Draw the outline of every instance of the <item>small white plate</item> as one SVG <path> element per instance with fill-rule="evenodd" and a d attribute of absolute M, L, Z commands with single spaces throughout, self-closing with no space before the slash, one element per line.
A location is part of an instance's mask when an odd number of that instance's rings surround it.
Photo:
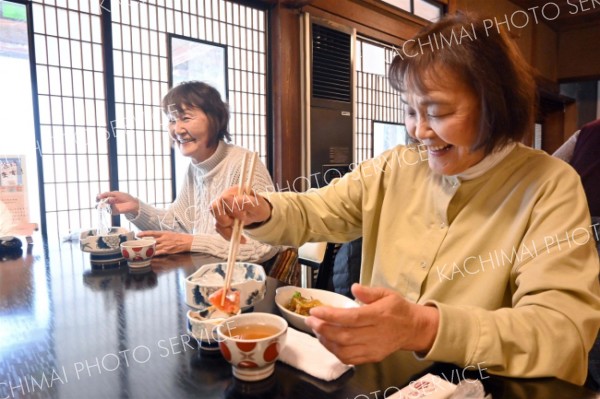
<path fill-rule="evenodd" d="M 323 303 L 323 305 L 341 308 L 348 308 L 359 307 L 359 304 L 350 298 L 334 292 L 325 290 L 308 288 L 303 288 L 292 286 L 287 286 L 276 289 L 275 302 L 283 317 L 295 328 L 308 333 L 313 334 L 312 330 L 304 323 L 307 316 L 303 316 L 287 309 L 286 306 L 290 301 L 295 292 L 300 292 L 304 298 L 308 298 L 317 299 Z"/>

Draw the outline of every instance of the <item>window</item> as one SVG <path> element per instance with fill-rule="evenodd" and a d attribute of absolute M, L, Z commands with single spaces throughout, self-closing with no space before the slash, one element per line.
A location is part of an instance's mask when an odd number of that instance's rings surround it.
<path fill-rule="evenodd" d="M 414 14 L 424 19 L 434 22 L 438 20 L 444 13 L 444 6 L 435 0 L 383 0 L 384 2 Z"/>
<path fill-rule="evenodd" d="M 95 195 L 118 183 L 118 188 L 158 207 L 170 205 L 175 195 L 173 157 L 160 102 L 168 90 L 168 34 L 227 46 L 227 66 L 228 96 L 231 114 L 230 129 L 234 143 L 258 152 L 265 164 L 267 150 L 266 11 L 222 0 L 188 1 L 145 1 L 123 0 L 108 2 L 93 0 L 34 0 L 32 4 L 40 122 L 40 151 L 44 173 L 45 213 L 47 236 L 51 242 L 60 239 L 72 231 L 95 226 Z"/>
<path fill-rule="evenodd" d="M 39 105 L 40 133 L 39 149 L 43 168 L 43 186 L 45 213 L 42 217 L 49 241 L 56 241 L 73 230 L 90 227 L 95 224 L 92 213 L 96 194 L 109 185 L 108 173 L 109 169 L 107 139 L 110 134 L 110 128 L 106 122 L 105 99 L 99 1 L 69 2 L 69 8 L 64 2 L 46 1 L 34 1 L 32 6 L 37 78 L 37 100 Z"/>
<path fill-rule="evenodd" d="M 266 164 L 266 129 L 266 13 L 260 10 L 221 0 L 190 2 L 179 0 L 165 3 L 137 2 L 126 1 L 116 2 L 111 13 L 113 37 L 115 76 L 116 121 L 126 133 L 118 136 L 119 166 L 119 185 L 120 189 L 158 206 L 168 206 L 177 191 L 172 179 L 173 173 L 176 181 L 181 181 L 189 160 L 180 161 L 172 173 L 170 142 L 166 133 L 165 118 L 160 107 L 160 101 L 169 89 L 169 39 L 175 34 L 178 38 L 219 45 L 226 49 L 228 91 L 226 97 L 229 101 L 231 118 L 229 128 L 235 143 L 257 152 Z M 172 154 L 178 159 L 178 154 Z"/>
<path fill-rule="evenodd" d="M 227 83 L 227 46 L 205 41 L 191 39 L 175 35 L 169 35 L 169 61 L 170 68 L 169 73 L 170 85 L 175 86 L 180 83 L 186 81 L 198 80 L 203 81 L 215 87 L 220 94 L 222 99 L 226 101 L 228 96 Z M 176 192 L 180 191 L 183 185 L 184 177 L 190 161 L 178 151 L 174 151 L 176 177 Z"/>
<path fill-rule="evenodd" d="M 356 42 L 357 50 L 356 75 L 356 115 L 355 162 L 361 162 L 381 152 L 380 148 L 374 149 L 374 126 L 378 127 L 385 123 L 393 126 L 404 123 L 399 93 L 391 87 L 388 78 L 388 69 L 396 53 L 392 46 L 359 36 Z M 375 143 L 381 143 L 378 139 Z M 377 120 L 377 125 L 373 123 Z"/>
<path fill-rule="evenodd" d="M 4 193 L 2 197 L 13 214 L 14 221 L 38 223 L 40 221 L 37 164 L 35 129 L 32 98 L 32 94 L 27 6 L 17 2 L 0 0 L 0 86 L 4 95 L 0 96 L 0 108 L 4 117 L 0 118 L 0 130 L 2 134 L 0 143 L 0 166 L 4 170 L 10 168 L 21 178 L 25 177 L 25 182 L 12 182 L 7 178 L 0 177 L 0 192 Z M 25 170 L 25 176 L 20 173 Z"/>
<path fill-rule="evenodd" d="M 377 156 L 383 152 L 398 145 L 407 145 L 407 132 L 404 124 L 373 121 L 373 156 Z"/>
<path fill-rule="evenodd" d="M 543 129 L 543 128 L 542 124 L 536 122 L 534 132 L 533 148 L 542 150 Z"/>

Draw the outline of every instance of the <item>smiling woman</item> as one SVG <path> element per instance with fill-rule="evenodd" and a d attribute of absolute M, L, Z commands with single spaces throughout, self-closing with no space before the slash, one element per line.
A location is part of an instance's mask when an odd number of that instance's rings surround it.
<path fill-rule="evenodd" d="M 225 234 L 235 218 L 243 220 L 251 237 L 273 244 L 301 245 L 309 241 L 346 242 L 363 236 L 360 282 L 352 287 L 352 295 L 364 305 L 355 309 L 339 309 L 323 306 L 312 309 L 306 323 L 330 351 L 347 364 L 377 362 L 398 351 L 413 351 L 420 358 L 463 366 L 485 362 L 488 372 L 513 377 L 556 377 L 583 385 L 587 371 L 587 354 L 600 328 L 600 287 L 598 283 L 599 264 L 594 243 L 590 238 L 590 217 L 580 179 L 566 163 L 518 142 L 533 125 L 535 87 L 531 71 L 506 33 L 486 30 L 483 18 L 461 14 L 449 15 L 420 31 L 406 48 L 416 57 L 396 56 L 390 68 L 391 83 L 401 94 L 407 105 L 406 129 L 420 150 L 426 148 L 427 162 L 418 162 L 421 154 L 412 146 L 398 146 L 363 164 L 328 186 L 308 193 L 276 193 L 246 206 L 242 212 L 230 205 L 240 201 L 234 190 L 225 191 L 212 208 L 225 202 L 230 212 L 216 215 L 219 231 Z M 434 41 L 430 38 L 463 30 L 472 28 L 477 39 L 437 49 L 417 44 Z M 440 270 L 467 262 L 472 266 L 461 278 L 441 278 Z M 578 245 L 567 245 L 557 237 L 572 236 Z M 497 254 L 512 254 L 500 267 Z M 527 254 L 522 248 L 544 248 Z"/>
<path fill-rule="evenodd" d="M 116 191 L 99 194 L 98 201 L 107 197 L 114 214 L 123 214 L 143 232 L 138 233 L 138 237 L 151 237 L 156 239 L 156 255 L 184 252 L 199 252 L 226 259 L 229 245 L 215 230 L 213 217 L 210 213 L 210 203 L 225 189 L 237 184 L 241 170 L 241 161 L 248 150 L 228 143 L 230 136 L 228 130 L 229 114 L 227 104 L 222 101 L 219 92 L 211 86 L 202 82 L 194 81 L 182 83 L 170 90 L 162 100 L 163 110 L 169 119 L 169 133 L 174 143 L 183 155 L 191 160 L 184 179 L 183 186 L 174 203 L 167 209 L 158 209 L 126 193 Z M 240 245 L 239 260 L 246 261 L 263 262 L 276 256 L 278 248 L 248 239 L 245 244 Z M 253 189 L 257 191 L 271 190 L 273 183 L 264 165 L 259 163 L 256 167 Z"/>
<path fill-rule="evenodd" d="M 202 162 L 212 155 L 216 149 L 219 142 L 223 140 L 231 141 L 231 136 L 228 130 L 229 113 L 227 106 L 222 100 L 217 90 L 206 84 L 198 82 L 185 82 L 172 89 L 163 99 L 162 104 L 163 112 L 169 117 L 169 134 L 184 156 L 190 157 L 197 163 Z"/>

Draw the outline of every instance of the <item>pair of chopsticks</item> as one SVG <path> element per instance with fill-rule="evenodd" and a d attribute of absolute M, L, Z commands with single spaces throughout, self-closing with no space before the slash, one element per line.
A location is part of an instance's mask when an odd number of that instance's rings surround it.
<path fill-rule="evenodd" d="M 226 295 L 229 291 L 234 268 L 236 263 L 236 259 L 238 254 L 242 231 L 242 221 L 236 218 L 234 221 L 232 236 L 230 242 L 227 267 L 225 279 L 224 291 L 221 300 L 221 306 L 224 305 Z M 249 191 L 252 187 L 253 178 L 257 154 L 257 153 L 252 152 L 248 168 L 247 166 L 247 154 L 244 154 L 242 161 L 242 168 L 241 170 L 237 194 L 238 198 Z"/>

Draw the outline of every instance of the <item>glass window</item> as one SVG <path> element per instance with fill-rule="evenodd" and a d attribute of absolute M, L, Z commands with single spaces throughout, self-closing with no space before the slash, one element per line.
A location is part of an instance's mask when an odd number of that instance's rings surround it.
<path fill-rule="evenodd" d="M 443 15 L 444 9 L 443 5 L 434 0 L 382 0 L 384 2 L 414 14 L 422 18 L 433 22 L 438 20 Z"/>
<path fill-rule="evenodd" d="M 32 153 L 38 150 L 44 161 L 43 169 L 47 177 L 43 188 L 54 195 L 46 195 L 46 225 L 49 240 L 59 240 L 72 230 L 92 227 L 89 222 L 95 220 L 92 196 L 109 188 L 108 138 L 117 135 L 117 165 L 126 165 L 118 171 L 119 187 L 159 207 L 168 205 L 173 199 L 170 141 L 163 123 L 160 102 L 169 85 L 169 55 L 167 45 L 169 34 L 184 36 L 194 40 L 209 40 L 225 48 L 228 57 L 224 74 L 230 80 L 223 97 L 237 99 L 230 104 L 231 118 L 230 129 L 235 143 L 258 152 L 264 162 L 267 154 L 266 31 L 266 12 L 224 0 L 194 2 L 180 1 L 112 1 L 109 17 L 112 23 L 114 76 L 108 76 L 104 68 L 104 46 L 101 26 L 103 1 L 45 0 L 32 0 L 38 81 L 38 98 L 41 122 L 42 146 L 31 145 Z M 65 183 L 65 173 L 77 171 L 72 192 L 81 194 L 67 198 L 70 211 L 51 202 L 62 193 L 67 194 L 65 187 L 58 188 L 57 183 Z M 0 77 L 11 78 L 9 85 L 19 85 L 19 90 L 5 90 L 2 101 L 12 102 L 16 93 L 31 100 L 31 91 L 17 80 L 13 72 L 5 72 Z M 16 15 L 26 18 L 25 5 L 0 0 L 2 16 L 17 20 Z M 107 121 L 107 102 L 105 98 L 105 79 L 115 82 L 115 120 Z M 30 85 L 28 57 L 22 56 L 23 66 L 17 68 Z M 25 20 L 21 35 L 27 47 L 27 25 Z M 0 42 L 17 33 L 11 28 L 10 36 L 1 31 Z M 3 71 L 11 65 L 2 59 L 0 67 Z M 65 153 L 73 156 L 66 165 Z M 73 164 L 82 164 L 86 167 L 73 168 Z M 70 214 L 74 207 L 78 208 L 76 214 Z M 22 120 L 33 121 L 33 116 Z M 27 167 L 32 172 L 38 167 Z"/>
<path fill-rule="evenodd" d="M 420 17 L 433 22 L 438 20 L 442 16 L 443 12 L 442 6 L 438 4 L 433 4 L 426 0 L 414 0 L 414 14 Z"/>
<path fill-rule="evenodd" d="M 403 122 L 403 118 L 399 93 L 392 88 L 387 77 L 389 66 L 396 53 L 392 46 L 358 36 L 356 42 L 358 55 L 362 54 L 363 61 L 367 58 L 366 54 L 372 54 L 373 60 L 369 60 L 366 68 L 364 62 L 358 63 L 356 77 L 356 112 L 355 161 L 360 162 L 376 155 L 392 143 L 397 144 L 402 142 L 392 134 Z M 383 134 L 379 135 L 381 127 L 385 127 Z M 378 67 L 370 67 L 371 62 Z M 374 131 L 376 126 L 378 132 Z"/>
<path fill-rule="evenodd" d="M 385 76 L 386 74 L 385 51 L 384 47 L 375 45 L 367 42 L 365 42 L 360 46 L 361 50 L 360 56 L 362 71 L 365 72 Z"/>
<path fill-rule="evenodd" d="M 542 149 L 543 128 L 541 123 L 536 123 L 535 126 L 534 135 L 534 139 L 533 148 L 538 149 Z"/>
<path fill-rule="evenodd" d="M 0 0 L 0 86 L 4 95 L 0 95 L 0 108 L 4 117 L 0 118 L 0 132 L 3 132 L 3 139 L 0 145 L 0 166 L 3 171 L 8 170 L 9 174 L 0 174 L 0 198 L 11 211 L 14 223 L 18 225 L 31 222 L 40 223 L 37 165 L 37 151 L 40 147 L 40 143 L 36 141 L 33 111 L 31 79 L 29 53 L 27 9 L 24 4 Z M 42 76 L 41 84 L 44 91 L 48 93 L 48 79 Z M 45 119 L 49 119 L 49 104 L 43 109 Z M 12 136 L 19 139 L 10 139 Z"/>
<path fill-rule="evenodd" d="M 412 12 L 411 5 L 411 0 L 382 0 L 385 2 L 407 11 Z"/>

